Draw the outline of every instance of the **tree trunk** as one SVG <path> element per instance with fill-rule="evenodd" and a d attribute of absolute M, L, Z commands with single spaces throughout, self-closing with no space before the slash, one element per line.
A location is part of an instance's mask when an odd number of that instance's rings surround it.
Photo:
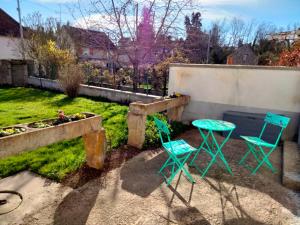
<path fill-rule="evenodd" d="M 166 70 L 164 73 L 164 77 L 163 92 L 163 96 L 166 96 L 167 94 L 167 77 L 168 73 Z"/>
<path fill-rule="evenodd" d="M 137 91 L 138 77 L 138 65 L 139 64 L 135 63 L 133 65 L 134 72 L 133 70 L 133 81 L 132 79 L 133 83 L 133 91 Z"/>

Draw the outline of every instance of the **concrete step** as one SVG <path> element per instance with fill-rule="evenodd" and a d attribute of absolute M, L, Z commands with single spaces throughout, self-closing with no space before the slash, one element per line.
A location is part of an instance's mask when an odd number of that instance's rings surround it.
<path fill-rule="evenodd" d="M 287 187 L 296 191 L 300 191 L 300 149 L 299 145 L 295 142 L 291 142 L 287 141 L 285 143 L 284 141 L 283 152 L 283 185 Z"/>

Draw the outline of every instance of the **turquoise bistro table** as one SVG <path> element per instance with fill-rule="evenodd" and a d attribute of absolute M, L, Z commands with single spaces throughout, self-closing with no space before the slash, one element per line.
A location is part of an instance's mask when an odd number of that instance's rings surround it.
<path fill-rule="evenodd" d="M 237 127 L 232 123 L 220 120 L 204 119 L 200 120 L 196 120 L 192 122 L 193 126 L 197 127 L 203 140 L 194 156 L 189 165 L 196 168 L 202 175 L 200 177 L 204 178 L 209 169 L 216 162 L 217 156 L 221 159 L 229 173 L 233 175 L 232 171 L 227 162 L 222 152 L 222 148 L 229 139 L 233 130 Z M 194 163 L 198 156 L 201 151 L 204 151 L 209 154 L 212 158 L 205 170 L 203 171 L 197 166 Z M 226 132 L 227 134 L 223 141 L 219 144 L 214 136 L 214 132 Z"/>

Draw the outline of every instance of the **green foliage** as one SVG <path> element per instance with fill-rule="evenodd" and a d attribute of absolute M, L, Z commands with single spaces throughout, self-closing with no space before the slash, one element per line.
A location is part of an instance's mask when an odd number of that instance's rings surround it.
<path fill-rule="evenodd" d="M 179 50 L 175 50 L 175 53 L 171 56 L 167 58 L 155 66 L 155 68 L 159 74 L 163 74 L 169 70 L 169 65 L 172 63 L 189 63 L 189 59 L 185 57 L 185 55 L 181 52 Z"/>
<path fill-rule="evenodd" d="M 58 48 L 55 41 L 49 40 L 43 45 L 41 45 L 37 47 L 37 51 L 39 52 L 39 61 L 43 66 L 46 71 L 46 74 L 52 79 L 56 79 L 58 70 L 67 64 L 74 64 L 75 62 L 75 58 L 70 51 L 71 50 L 62 49 Z"/>
<path fill-rule="evenodd" d="M 97 77 L 99 77 L 100 73 L 99 69 L 95 68 L 94 65 L 88 62 L 83 62 L 85 63 L 81 63 L 80 65 L 83 71 L 84 77 L 84 82 L 88 84 L 89 84 L 95 80 L 96 80 Z"/>
<path fill-rule="evenodd" d="M 104 70 L 103 74 L 104 80 L 106 83 L 113 84 L 114 82 L 113 74 L 112 76 L 109 71 L 110 70 Z"/>
<path fill-rule="evenodd" d="M 11 135 L 20 133 L 25 131 L 27 129 L 23 128 L 15 127 L 10 127 L 12 128 L 8 128 L 0 129 L 0 137 L 8 136 Z"/>
<path fill-rule="evenodd" d="M 159 147 L 161 146 L 161 142 L 159 136 L 154 120 L 154 116 L 166 123 L 168 124 L 168 127 L 171 133 L 171 138 L 172 138 L 178 135 L 188 129 L 188 126 L 183 124 L 179 122 L 173 121 L 169 124 L 166 116 L 160 113 L 156 113 L 158 114 L 147 116 L 146 128 L 145 135 L 145 141 L 143 147 L 144 149 L 149 148 L 154 148 Z"/>
<path fill-rule="evenodd" d="M 258 54 L 258 64 L 261 65 L 272 65 L 276 63 L 279 59 L 279 56 L 284 49 L 286 48 L 285 43 L 281 42 L 278 42 L 274 40 L 261 39 L 254 47 L 254 51 L 257 56 Z"/>
<path fill-rule="evenodd" d="M 33 128 L 45 128 L 50 127 L 50 125 L 46 123 L 42 122 L 35 122 L 30 126 Z"/>
<path fill-rule="evenodd" d="M 30 170 L 51 179 L 57 180 L 61 180 L 64 176 L 73 171 L 77 169 L 84 163 L 85 157 L 85 153 L 83 150 L 83 143 L 81 139 L 77 138 L 70 141 L 65 141 L 57 143 L 44 147 L 40 148 L 36 150 L 27 152 L 14 156 L 8 157 L 4 159 L 0 160 L 0 176 L 5 177 L 16 173 L 23 170 Z"/>
<path fill-rule="evenodd" d="M 156 90 L 163 87 L 166 86 L 166 82 L 168 74 L 170 64 L 173 63 L 189 63 L 189 59 L 187 59 L 183 53 L 177 50 L 175 50 L 175 53 L 171 56 L 167 58 L 155 66 L 155 71 L 152 72 L 152 75 L 154 79 L 153 84 Z"/>

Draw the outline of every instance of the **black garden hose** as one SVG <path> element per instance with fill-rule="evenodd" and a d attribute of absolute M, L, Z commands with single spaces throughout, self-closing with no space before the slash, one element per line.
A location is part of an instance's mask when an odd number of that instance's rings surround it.
<path fill-rule="evenodd" d="M 2 190 L 1 192 L 0 190 L 0 194 L 11 194 L 19 196 L 19 197 L 21 200 L 19 204 L 14 208 L 6 212 L 2 212 L 2 214 L 0 211 L 0 215 L 3 215 L 11 212 L 18 208 L 22 203 L 23 201 L 23 197 L 19 192 L 8 190 Z M 4 199 L 0 199 L 0 206 L 6 204 L 7 202 L 8 201 Z"/>

